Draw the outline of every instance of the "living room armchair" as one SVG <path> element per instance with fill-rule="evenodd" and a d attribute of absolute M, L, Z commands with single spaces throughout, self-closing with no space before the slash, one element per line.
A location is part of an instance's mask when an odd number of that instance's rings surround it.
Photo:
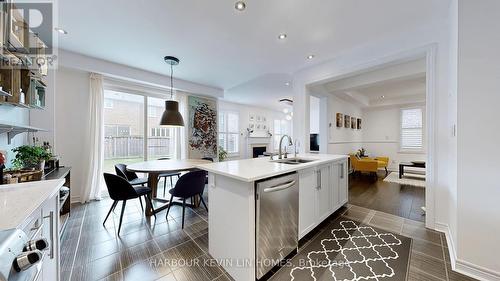
<path fill-rule="evenodd" d="M 378 162 L 374 160 L 365 158 L 360 158 L 356 155 L 354 154 L 350 154 L 350 158 L 352 167 L 355 172 L 365 172 L 376 173 L 378 169 Z"/>
<path fill-rule="evenodd" d="M 388 172 L 387 167 L 389 162 L 389 158 L 387 157 L 377 157 L 373 158 L 367 157 L 360 158 L 355 154 L 350 154 L 350 158 L 352 167 L 355 172 L 367 172 L 374 173 L 376 174 L 379 168 L 384 168 L 386 172 L 387 175 Z"/>

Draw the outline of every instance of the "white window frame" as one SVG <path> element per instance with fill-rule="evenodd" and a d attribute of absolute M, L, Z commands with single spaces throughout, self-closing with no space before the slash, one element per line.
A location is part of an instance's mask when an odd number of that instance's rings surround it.
<path fill-rule="evenodd" d="M 400 113 L 399 134 L 399 153 L 416 154 L 424 154 L 425 152 L 425 127 L 426 123 L 425 116 L 425 108 L 421 106 L 418 106 L 414 107 L 410 107 L 400 108 Z M 410 148 L 407 148 L 403 147 L 402 143 L 403 119 L 403 111 L 408 110 L 413 110 L 415 109 L 419 109 L 421 113 L 422 117 L 422 124 L 421 128 L 422 132 L 421 136 L 422 138 L 422 146 L 419 148 L 414 149 Z"/>
<path fill-rule="evenodd" d="M 239 112 L 233 111 L 221 110 L 220 109 L 218 114 L 223 116 L 224 120 L 225 127 L 221 131 L 218 125 L 218 134 L 221 135 L 226 135 L 226 140 L 228 139 L 229 135 L 236 135 L 237 137 L 238 142 L 237 147 L 237 151 L 235 152 L 228 152 L 228 156 L 232 157 L 236 157 L 240 155 L 240 123 L 239 125 L 240 117 Z M 237 126 L 237 130 L 235 131 L 229 131 L 228 128 L 228 114 L 232 114 L 236 115 L 238 119 Z M 227 147 L 228 146 L 221 143 L 219 143 L 220 146 L 224 148 L 224 150 L 228 151 Z"/>
<path fill-rule="evenodd" d="M 286 123 L 289 122 L 289 121 L 285 119 L 273 119 L 273 126 L 272 131 L 273 135 L 272 140 L 274 152 L 278 152 L 279 148 L 279 144 L 275 144 L 274 142 L 274 138 L 278 135 L 280 139 L 283 135 L 288 134 L 289 134 L 289 132 L 284 130 L 283 128 L 283 124 L 287 124 L 287 127 L 288 127 L 291 125 Z M 276 121 L 279 121 L 280 123 L 280 128 L 279 133 L 275 133 L 275 125 Z M 290 128 L 286 128 L 289 129 L 291 129 Z"/>

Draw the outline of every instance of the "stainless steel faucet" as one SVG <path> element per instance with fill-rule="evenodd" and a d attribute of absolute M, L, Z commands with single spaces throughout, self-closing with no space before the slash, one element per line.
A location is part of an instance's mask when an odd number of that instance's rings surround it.
<path fill-rule="evenodd" d="M 283 159 L 282 154 L 282 142 L 285 137 L 287 137 L 289 142 L 288 145 L 290 146 L 294 145 L 293 144 L 291 137 L 287 135 L 283 135 L 280 140 L 279 145 L 279 154 L 278 159 Z M 286 160 L 287 156 L 287 151 L 285 148 L 285 153 L 284 153 L 285 155 L 284 157 Z"/>
<path fill-rule="evenodd" d="M 297 148 L 300 147 L 300 143 L 298 139 L 295 140 L 294 149 L 294 158 L 297 158 L 298 151 Z"/>

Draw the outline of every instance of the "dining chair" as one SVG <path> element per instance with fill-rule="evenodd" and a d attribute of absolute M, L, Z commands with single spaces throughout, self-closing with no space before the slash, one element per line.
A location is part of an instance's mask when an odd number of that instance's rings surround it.
<path fill-rule="evenodd" d="M 127 166 L 124 164 L 116 164 L 115 167 L 115 171 L 117 175 L 121 177 L 126 179 L 132 186 L 143 186 L 148 183 L 148 179 L 146 178 L 139 178 L 135 172 L 132 172 L 127 170 Z M 139 198 L 141 208 L 144 212 L 144 209 L 142 201 L 140 197 Z"/>
<path fill-rule="evenodd" d="M 148 179 L 146 178 L 139 178 L 135 172 L 128 171 L 127 169 L 127 165 L 123 164 L 116 164 L 115 167 L 116 174 L 128 180 L 130 184 L 134 186 L 137 185 L 144 185 L 148 183 Z"/>
<path fill-rule="evenodd" d="M 179 180 L 181 173 L 179 172 L 174 172 L 170 173 L 163 173 L 158 176 L 159 179 L 164 178 L 164 189 L 163 196 L 165 196 L 166 190 L 167 178 L 169 178 L 170 179 L 171 187 L 173 187 L 173 180 L 172 178 L 176 175 Z M 170 158 L 166 157 L 164 158 L 160 158 L 157 160 L 170 160 Z"/>
<path fill-rule="evenodd" d="M 182 228 L 184 228 L 184 219 L 185 215 L 186 199 L 199 195 L 201 201 L 205 207 L 208 212 L 208 209 L 202 195 L 205 187 L 205 181 L 207 172 L 202 170 L 195 171 L 189 172 L 181 176 L 176 183 L 175 187 L 169 190 L 169 192 L 171 195 L 170 202 L 167 211 L 166 215 L 168 220 L 168 214 L 172 205 L 180 205 L 180 203 L 173 201 L 174 197 L 182 198 Z M 196 206 L 192 204 L 187 205 L 192 208 Z"/>
<path fill-rule="evenodd" d="M 120 218 L 118 232 L 119 236 L 121 228 L 125 207 L 128 200 L 139 198 L 143 196 L 148 200 L 151 206 L 153 206 L 150 195 L 152 191 L 150 187 L 144 186 L 133 187 L 126 179 L 120 176 L 108 173 L 104 173 L 104 177 L 108 192 L 112 200 L 114 201 L 103 223 L 103 227 L 108 218 L 111 213 L 115 208 L 119 201 L 123 201 L 122 206 Z"/>

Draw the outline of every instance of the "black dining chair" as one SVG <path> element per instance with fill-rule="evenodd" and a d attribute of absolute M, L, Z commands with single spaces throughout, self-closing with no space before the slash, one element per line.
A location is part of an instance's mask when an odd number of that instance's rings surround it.
<path fill-rule="evenodd" d="M 108 218 L 111 213 L 115 208 L 119 201 L 123 201 L 120 218 L 118 231 L 118 235 L 119 235 L 121 228 L 124 212 L 126 205 L 127 200 L 135 199 L 144 196 L 149 202 L 152 207 L 152 204 L 150 195 L 152 191 L 150 187 L 144 186 L 133 187 L 125 178 L 112 174 L 104 173 L 104 177 L 105 181 L 110 197 L 114 201 L 103 223 L 103 227 Z"/>
<path fill-rule="evenodd" d="M 116 164 L 115 167 L 116 174 L 128 180 L 130 184 L 134 186 L 138 185 L 142 185 L 143 186 L 148 183 L 148 179 L 146 178 L 139 178 L 135 172 L 128 171 L 127 169 L 127 165 L 123 164 Z"/>
<path fill-rule="evenodd" d="M 186 199 L 199 195 L 201 201 L 205 207 L 208 212 L 208 209 L 202 195 L 205 187 L 205 181 L 207 173 L 208 172 L 201 170 L 186 173 L 179 178 L 174 188 L 169 190 L 169 192 L 171 195 L 170 202 L 167 211 L 166 215 L 168 220 L 168 214 L 172 205 L 180 205 L 180 203 L 173 201 L 174 197 L 182 198 L 182 228 L 184 228 L 184 219 L 185 215 Z M 191 204 L 187 205 L 192 208 L 196 206 Z"/>
<path fill-rule="evenodd" d="M 170 173 L 163 173 L 158 176 L 159 179 L 164 178 L 164 189 L 163 196 L 165 196 L 166 190 L 167 178 L 169 178 L 170 179 L 171 187 L 173 187 L 173 179 L 171 179 L 175 176 L 177 176 L 177 178 L 180 178 L 181 173 L 179 172 L 174 172 Z M 170 160 L 170 158 L 160 158 L 157 160 Z"/>

